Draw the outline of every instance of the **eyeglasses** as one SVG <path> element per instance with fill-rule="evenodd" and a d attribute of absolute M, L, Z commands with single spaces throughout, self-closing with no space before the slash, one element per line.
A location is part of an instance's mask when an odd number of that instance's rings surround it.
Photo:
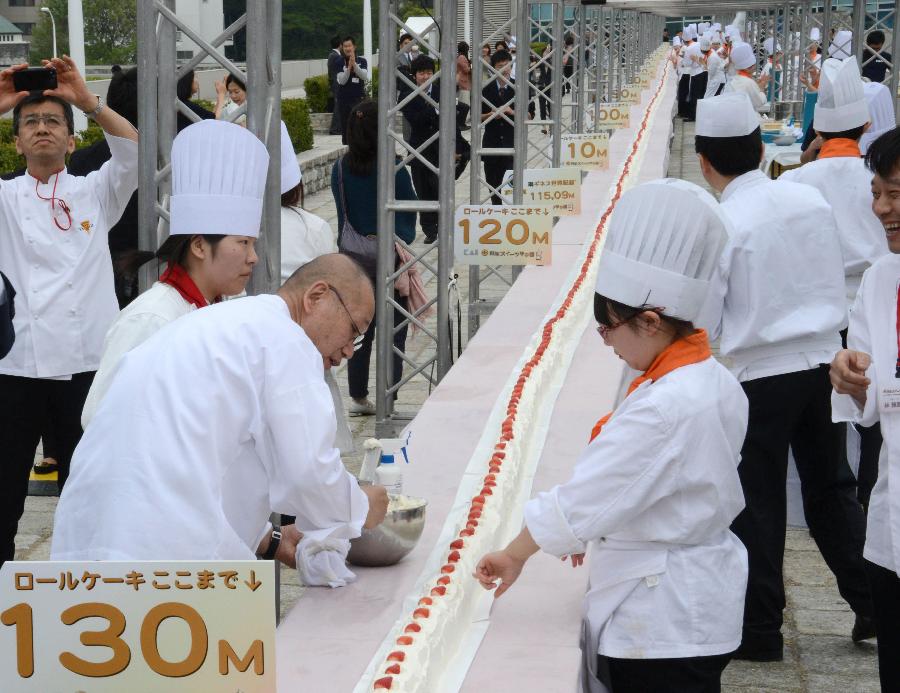
<path fill-rule="evenodd" d="M 65 124 L 64 118 L 60 116 L 52 114 L 33 114 L 27 116 L 22 122 L 22 126 L 28 129 L 36 129 L 42 122 L 48 127 L 53 129 L 60 128 Z"/>
<path fill-rule="evenodd" d="M 364 334 L 357 326 L 350 312 L 337 289 L 329 285 L 329 288 L 335 295 L 345 311 L 352 326 L 357 336 L 353 339 L 353 349 L 355 353 L 362 345 Z"/>
<path fill-rule="evenodd" d="M 625 324 L 631 320 L 629 319 L 623 320 L 611 325 L 598 324 L 597 328 L 596 328 L 601 337 L 605 339 L 609 334 L 609 333 Z"/>

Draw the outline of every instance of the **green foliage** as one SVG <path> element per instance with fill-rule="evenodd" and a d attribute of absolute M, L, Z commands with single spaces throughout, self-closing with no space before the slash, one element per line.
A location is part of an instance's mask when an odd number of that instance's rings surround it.
<path fill-rule="evenodd" d="M 367 92 L 369 97 L 377 101 L 378 100 L 379 78 L 379 68 L 376 67 L 371 69 L 371 79 L 367 87 Z"/>
<path fill-rule="evenodd" d="M 12 119 L 0 119 L 0 175 L 15 171 L 25 167 L 25 159 L 16 152 L 12 130 Z M 103 130 L 93 121 L 89 121 L 88 128 L 76 134 L 76 150 L 90 146 L 104 138 Z"/>
<path fill-rule="evenodd" d="M 329 0 L 320 2 L 312 0 L 282 0 L 282 54 L 283 60 L 324 59 L 329 55 L 331 37 L 351 35 L 355 37 L 359 53 L 362 54 L 363 26 L 362 28 L 363 0 Z M 378 46 L 378 1 L 373 0 L 372 7 L 374 51 Z M 226 7 L 244 3 L 240 0 L 225 0 Z"/>
<path fill-rule="evenodd" d="M 136 60 L 136 0 L 93 0 L 83 5 L 86 60 L 88 64 L 102 65 L 121 64 L 134 64 Z M 38 22 L 34 27 L 30 51 L 30 60 L 34 65 L 52 55 L 52 26 L 49 14 L 41 12 Z M 60 55 L 69 53 L 68 26 L 68 0 L 45 0 L 41 5 L 50 8 L 56 21 L 57 35 L 57 48 Z"/>
<path fill-rule="evenodd" d="M 310 117 L 310 110 L 306 100 L 302 99 L 283 99 L 281 104 L 282 118 L 287 128 L 295 152 L 301 152 L 313 148 L 313 132 Z"/>
<path fill-rule="evenodd" d="M 14 144 L 4 143 L 0 143 L 0 176 L 23 168 L 25 165 L 24 158 L 17 153 Z"/>
<path fill-rule="evenodd" d="M 215 102 L 209 100 L 193 99 L 192 98 L 192 102 L 199 106 L 213 113 L 215 112 Z"/>
<path fill-rule="evenodd" d="M 304 87 L 306 94 L 306 99 L 312 113 L 322 113 L 327 112 L 328 101 L 331 95 L 329 82 L 327 74 L 309 78 L 304 81 Z"/>
<path fill-rule="evenodd" d="M 532 42 L 530 45 L 532 51 L 537 57 L 541 57 L 547 45 L 547 42 Z"/>

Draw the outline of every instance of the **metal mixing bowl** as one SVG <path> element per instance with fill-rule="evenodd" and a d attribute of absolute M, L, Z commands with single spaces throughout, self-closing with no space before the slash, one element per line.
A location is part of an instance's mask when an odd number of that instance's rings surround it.
<path fill-rule="evenodd" d="M 409 497 L 409 501 L 416 501 L 416 505 L 406 509 L 389 511 L 381 524 L 373 529 L 363 529 L 360 537 L 351 540 L 351 545 L 347 558 L 349 563 L 359 566 L 382 567 L 396 564 L 414 548 L 420 537 L 424 527 L 427 500 Z"/>
<path fill-rule="evenodd" d="M 774 139 L 774 143 L 779 146 L 788 146 L 792 145 L 796 142 L 797 138 L 792 134 L 788 134 L 784 135 L 780 135 Z"/>

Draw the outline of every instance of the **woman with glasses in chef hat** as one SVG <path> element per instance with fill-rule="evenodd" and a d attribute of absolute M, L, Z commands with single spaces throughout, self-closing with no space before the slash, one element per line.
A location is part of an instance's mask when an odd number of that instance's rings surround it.
<path fill-rule="evenodd" d="M 645 691 L 681 693 L 719 691 L 720 676 L 740 640 L 747 567 L 746 551 L 728 527 L 745 505 L 737 469 L 748 420 L 748 402 L 737 380 L 712 357 L 706 333 L 692 325 L 705 301 L 710 280 L 726 240 L 726 226 L 711 195 L 689 182 L 665 179 L 638 186 L 623 195 L 613 213 L 598 271 L 593 310 L 603 342 L 639 374 L 616 409 L 597 423 L 569 481 L 537 495 L 525 507 L 525 528 L 505 549 L 482 557 L 475 575 L 484 587 L 502 594 L 517 580 L 528 558 L 539 550 L 580 563 L 590 546 L 590 589 L 586 597 L 583 691 Z"/>

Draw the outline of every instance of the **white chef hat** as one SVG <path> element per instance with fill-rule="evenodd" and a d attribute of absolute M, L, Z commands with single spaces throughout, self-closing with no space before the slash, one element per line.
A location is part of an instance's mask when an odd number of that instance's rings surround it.
<path fill-rule="evenodd" d="M 723 41 L 722 32 L 718 30 L 711 33 L 711 40 L 710 38 L 712 44 L 717 44 L 715 43 L 721 44 Z"/>
<path fill-rule="evenodd" d="M 677 36 L 676 35 L 673 39 L 673 46 L 675 47 L 679 47 L 682 45 L 682 41 L 681 37 Z"/>
<path fill-rule="evenodd" d="M 170 235 L 225 234 L 257 237 L 259 233 L 269 159 L 265 145 L 247 129 L 236 124 L 220 120 L 204 120 L 187 127 L 176 136 L 172 148 L 172 194 L 170 202 Z"/>
<path fill-rule="evenodd" d="M 741 42 L 734 45 L 731 54 L 731 59 L 734 65 L 738 69 L 747 69 L 755 65 L 756 61 L 755 55 L 751 46 L 747 43 Z"/>
<path fill-rule="evenodd" d="M 809 37 L 811 41 L 815 42 L 819 42 L 821 39 L 821 31 L 819 27 L 811 27 Z"/>
<path fill-rule="evenodd" d="M 842 61 L 831 57 L 824 61 L 821 72 L 818 95 L 813 118 L 815 129 L 820 132 L 841 132 L 862 126 L 871 120 L 858 65 L 855 56 Z"/>
<path fill-rule="evenodd" d="M 705 302 L 711 277 L 727 238 L 726 224 L 715 200 L 710 194 L 695 184 L 675 179 L 661 179 L 640 185 L 626 192 L 615 206 L 599 263 L 596 293 L 631 307 L 650 306 L 663 309 L 663 315 L 690 321 L 696 318 Z"/>
<path fill-rule="evenodd" d="M 711 35 L 707 33 L 702 36 L 699 41 L 699 46 L 701 51 L 706 51 L 710 49 L 711 43 Z"/>
<path fill-rule="evenodd" d="M 736 44 L 742 42 L 742 36 L 741 32 L 739 28 L 733 25 L 726 26 L 725 33 L 726 37 Z"/>
<path fill-rule="evenodd" d="M 770 37 L 765 40 L 763 45 L 767 55 L 771 56 L 776 52 L 781 52 L 781 45 L 776 43 L 773 37 Z"/>
<path fill-rule="evenodd" d="M 281 124 L 281 159 L 280 163 L 281 183 L 280 189 L 282 194 L 286 193 L 298 185 L 302 179 L 302 174 L 286 125 L 282 119 Z"/>
<path fill-rule="evenodd" d="M 711 24 L 707 22 L 703 22 L 698 25 L 698 26 L 697 30 L 700 35 L 704 34 L 709 29 L 710 25 Z"/>
<path fill-rule="evenodd" d="M 861 138 L 859 143 L 860 151 L 865 155 L 870 144 L 881 135 L 896 126 L 893 102 L 889 88 L 883 84 L 874 82 L 866 82 L 863 86 L 871 118 L 871 125 Z"/>
<path fill-rule="evenodd" d="M 743 92 L 729 92 L 721 95 L 707 98 L 697 101 L 696 124 L 695 135 L 720 138 L 733 137 L 742 137 L 750 134 L 760 127 L 760 120 L 748 96 Z"/>
<path fill-rule="evenodd" d="M 831 43 L 828 48 L 828 54 L 830 58 L 843 59 L 851 57 L 852 53 L 852 40 L 853 36 L 852 31 L 846 30 L 837 31 Z"/>
<path fill-rule="evenodd" d="M 697 37 L 697 24 L 689 24 L 685 29 L 684 33 L 686 38 L 694 41 Z"/>
<path fill-rule="evenodd" d="M 721 23 L 716 22 L 718 23 L 713 23 L 710 28 L 715 31 L 721 31 L 722 27 Z"/>

